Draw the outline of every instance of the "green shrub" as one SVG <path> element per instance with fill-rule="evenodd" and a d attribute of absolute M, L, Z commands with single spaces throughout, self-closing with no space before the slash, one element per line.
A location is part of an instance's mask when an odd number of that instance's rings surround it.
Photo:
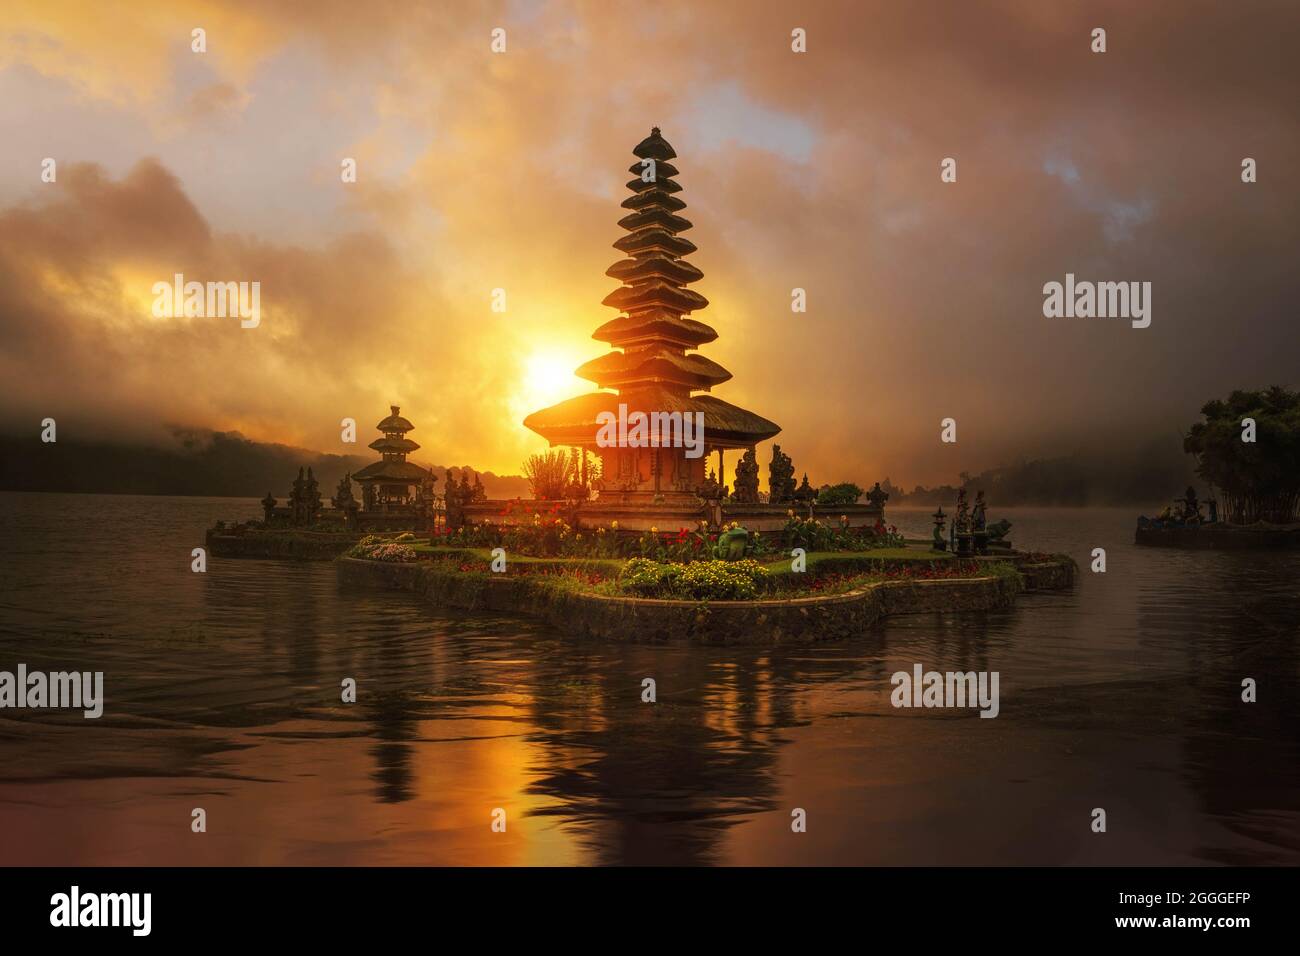
<path fill-rule="evenodd" d="M 865 491 L 855 484 L 846 482 L 824 487 L 819 491 L 816 501 L 820 505 L 833 505 L 855 504 Z"/>

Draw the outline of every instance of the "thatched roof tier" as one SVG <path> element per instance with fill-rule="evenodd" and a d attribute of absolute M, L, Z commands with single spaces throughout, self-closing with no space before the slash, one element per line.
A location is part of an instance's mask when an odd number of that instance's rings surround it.
<path fill-rule="evenodd" d="M 622 286 L 602 299 L 602 304 L 616 308 L 629 313 L 657 306 L 680 313 L 704 309 L 708 304 L 708 300 L 698 293 L 663 281 L 653 280 L 633 287 Z"/>
<path fill-rule="evenodd" d="M 662 228 L 674 234 L 683 232 L 693 227 L 692 223 L 686 219 L 658 206 L 650 206 L 643 210 L 628 215 L 619 220 L 617 224 L 621 227 L 630 232 L 653 226 Z"/>
<path fill-rule="evenodd" d="M 745 448 L 777 435 L 781 430 L 778 425 L 760 416 L 709 395 L 694 396 L 678 394 L 664 388 L 649 388 L 627 393 L 597 392 L 570 399 L 534 413 L 524 420 L 524 425 L 546 438 L 554 445 L 596 446 L 596 436 L 600 426 L 596 415 L 606 411 L 617 417 L 620 403 L 626 404 L 628 411 L 659 412 L 702 412 L 704 416 L 704 443 L 711 448 Z"/>
<path fill-rule="evenodd" d="M 674 257 L 682 257 L 696 251 L 696 246 L 688 239 L 676 236 L 667 230 L 657 227 L 653 227 L 625 235 L 613 243 L 614 248 L 634 256 L 652 252 L 662 252 Z"/>
<path fill-rule="evenodd" d="M 641 158 L 653 158 L 657 161 L 669 160 L 678 157 L 671 146 L 662 136 L 658 127 L 653 127 L 650 135 L 641 141 L 633 150 L 633 154 Z"/>
<path fill-rule="evenodd" d="M 667 164 L 658 164 L 655 179 L 647 181 L 638 176 L 625 184 L 628 189 L 635 193 L 642 193 L 652 190 L 656 190 L 666 193 L 676 193 L 681 191 L 682 187 L 663 173 Z M 641 170 L 639 165 L 633 168 L 639 175 Z"/>
<path fill-rule="evenodd" d="M 390 406 L 391 414 L 376 425 L 376 429 L 382 432 L 407 432 L 415 429 L 413 424 L 400 415 L 400 407 L 396 405 Z"/>
<path fill-rule="evenodd" d="M 664 346 L 651 346 L 646 348 L 623 352 L 611 352 L 585 363 L 574 372 L 577 376 L 595 382 L 602 388 L 616 388 L 646 382 L 666 382 L 706 390 L 731 378 L 731 373 L 717 363 L 699 354 L 685 354 Z"/>
<path fill-rule="evenodd" d="M 624 208 L 635 210 L 654 208 L 663 209 L 671 213 L 686 208 L 686 203 L 658 187 L 660 183 L 650 184 L 655 187 L 649 190 L 639 192 L 624 199 L 620 205 Z"/>
<path fill-rule="evenodd" d="M 654 253 L 638 258 L 623 259 L 614 264 L 606 271 L 606 275 L 633 284 L 652 278 L 662 279 L 675 284 L 686 284 L 703 278 L 702 272 L 691 264 L 677 258 L 672 258 L 659 253 Z"/>
<path fill-rule="evenodd" d="M 412 483 L 422 481 L 432 475 L 430 471 L 411 462 L 382 460 L 365 467 L 351 476 L 353 480 L 364 482 L 387 481 Z"/>
<path fill-rule="evenodd" d="M 385 436 L 370 443 L 368 447 L 382 453 L 398 453 L 407 454 L 419 449 L 420 445 L 412 440 L 405 438 L 396 438 Z"/>
<path fill-rule="evenodd" d="M 641 345 L 659 341 L 675 344 L 683 348 L 693 348 L 716 339 L 718 333 L 706 324 L 662 309 L 639 312 L 635 317 L 623 315 L 600 326 L 591 337 L 618 347 Z"/>
<path fill-rule="evenodd" d="M 655 179 L 659 181 L 679 175 L 679 171 L 669 162 L 656 160 L 655 167 Z M 628 172 L 637 175 L 639 178 L 643 173 L 645 168 L 639 160 L 628 167 Z"/>

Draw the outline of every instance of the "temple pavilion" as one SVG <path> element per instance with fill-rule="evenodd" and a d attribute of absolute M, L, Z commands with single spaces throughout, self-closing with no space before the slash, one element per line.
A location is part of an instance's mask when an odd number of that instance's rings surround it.
<path fill-rule="evenodd" d="M 575 373 L 605 390 L 573 398 L 528 415 L 523 424 L 548 440 L 552 446 L 573 446 L 593 453 L 601 460 L 602 476 L 595 484 L 603 502 L 697 501 L 695 491 L 705 482 L 708 453 L 718 451 L 718 480 L 724 480 L 722 450 L 750 448 L 780 432 L 779 426 L 759 415 L 704 393 L 733 377 L 724 367 L 693 350 L 718 338 L 715 329 L 689 316 L 707 306 L 707 299 L 686 287 L 702 278 L 702 271 L 683 259 L 697 247 L 682 235 L 693 224 L 678 214 L 686 205 L 677 195 L 675 152 L 656 127 L 633 151 L 638 160 L 628 169 L 636 176 L 626 185 L 632 193 L 620 204 L 630 212 L 618 223 L 627 233 L 612 245 L 626 255 L 605 272 L 623 284 L 602 301 L 621 313 L 598 328 L 592 338 L 610 344 L 612 351 L 580 366 Z M 621 402 L 629 411 L 703 413 L 705 455 L 689 459 L 680 447 L 600 447 L 596 441 L 600 412 L 618 415 Z"/>
<path fill-rule="evenodd" d="M 381 460 L 366 467 L 352 475 L 352 479 L 361 484 L 363 491 L 363 510 L 367 512 L 397 510 L 415 507 L 430 491 L 434 477 L 431 471 L 408 461 L 406 456 L 419 448 L 419 444 L 405 437 L 415 426 L 400 414 L 400 406 L 393 405 L 389 407 L 391 413 L 375 426 L 383 435 L 368 446 L 381 454 Z"/>

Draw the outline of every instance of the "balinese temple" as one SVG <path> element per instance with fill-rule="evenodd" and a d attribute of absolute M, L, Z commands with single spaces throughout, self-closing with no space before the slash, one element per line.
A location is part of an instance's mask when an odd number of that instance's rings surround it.
<path fill-rule="evenodd" d="M 389 416 L 380 421 L 376 427 L 383 435 L 368 446 L 381 454 L 381 460 L 366 467 L 352 475 L 352 479 L 362 485 L 362 507 L 366 512 L 408 509 L 420 503 L 423 495 L 427 495 L 434 477 L 431 471 L 408 461 L 407 456 L 421 446 L 404 436 L 415 428 L 410 421 L 400 415 L 400 406 L 393 405 Z"/>
<path fill-rule="evenodd" d="M 598 328 L 592 338 L 608 343 L 613 350 L 579 367 L 575 373 L 604 389 L 534 412 L 523 424 L 547 439 L 552 446 L 574 446 L 594 453 L 602 462 L 602 475 L 598 484 L 601 503 L 699 503 L 694 492 L 705 482 L 709 453 L 718 451 L 718 479 L 725 481 L 721 450 L 750 448 L 780 432 L 778 424 L 705 393 L 732 377 L 730 371 L 694 350 L 718 337 L 713 328 L 689 316 L 708 305 L 706 298 L 686 286 L 703 278 L 700 270 L 683 259 L 697 247 L 681 235 L 693 225 L 679 214 L 686 204 L 679 198 L 673 149 L 656 128 L 633 151 L 638 160 L 629 169 L 635 176 L 627 185 L 631 193 L 621 204 L 630 211 L 618 224 L 627 232 L 613 246 L 626 255 L 605 273 L 623 284 L 602 301 L 621 313 Z M 618 417 L 620 402 L 631 412 L 704 413 L 705 455 L 690 459 L 680 447 L 598 447 L 598 413 L 608 412 Z M 643 175 L 651 167 L 654 179 Z"/>

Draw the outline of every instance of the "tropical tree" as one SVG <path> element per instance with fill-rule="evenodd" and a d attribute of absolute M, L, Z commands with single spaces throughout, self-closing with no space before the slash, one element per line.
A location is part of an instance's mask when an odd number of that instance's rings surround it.
<path fill-rule="evenodd" d="M 1221 491 L 1227 518 L 1234 523 L 1250 523 L 1260 520 L 1286 523 L 1295 519 L 1300 496 L 1300 394 L 1276 385 L 1264 391 L 1233 391 L 1226 401 L 1212 400 L 1201 408 L 1204 421 L 1193 424 L 1184 440 L 1184 450 L 1196 457 L 1198 474 Z M 1255 422 L 1252 435 L 1247 418 Z"/>

